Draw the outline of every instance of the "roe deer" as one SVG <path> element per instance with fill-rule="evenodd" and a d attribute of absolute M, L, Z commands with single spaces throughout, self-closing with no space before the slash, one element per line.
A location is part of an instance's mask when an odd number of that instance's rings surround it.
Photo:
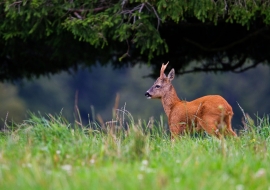
<path fill-rule="evenodd" d="M 169 72 L 168 77 L 164 74 L 164 72 L 169 62 L 165 65 L 163 63 L 160 72 L 160 76 L 153 85 L 144 95 L 149 99 L 161 99 L 162 104 L 165 112 L 168 118 L 171 135 L 172 140 L 176 136 L 180 134 L 194 130 L 198 131 L 205 130 L 209 134 L 215 136 L 220 139 L 222 134 L 227 135 L 237 136 L 235 132 L 232 129 L 231 125 L 231 121 L 233 114 L 232 108 L 226 100 L 222 97 L 218 95 L 210 95 L 199 98 L 189 102 L 185 101 L 179 99 L 175 90 L 171 82 L 174 78 L 175 74 L 174 68 Z"/>

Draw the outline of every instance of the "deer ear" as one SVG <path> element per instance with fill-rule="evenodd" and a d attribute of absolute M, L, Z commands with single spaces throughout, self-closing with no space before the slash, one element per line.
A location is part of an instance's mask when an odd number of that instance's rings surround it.
<path fill-rule="evenodd" d="M 172 68 L 168 75 L 168 79 L 171 81 L 174 79 L 175 75 L 175 70 L 173 69 Z"/>

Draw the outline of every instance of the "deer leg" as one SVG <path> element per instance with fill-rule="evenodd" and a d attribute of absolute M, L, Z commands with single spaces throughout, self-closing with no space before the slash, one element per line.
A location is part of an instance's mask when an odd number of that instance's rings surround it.
<path fill-rule="evenodd" d="M 202 135 L 204 133 L 204 129 L 202 127 L 199 123 L 196 123 L 195 132 L 200 135 Z"/>
<path fill-rule="evenodd" d="M 203 129 L 204 130 L 210 135 L 215 136 L 220 139 L 221 137 L 221 135 L 219 131 L 216 126 L 215 122 L 211 121 L 202 120 L 202 119 L 198 121 L 199 124 Z"/>
<path fill-rule="evenodd" d="M 185 131 L 186 127 L 186 125 L 184 124 L 179 125 L 181 124 L 172 124 L 174 125 L 170 125 L 171 140 L 173 140 L 179 136 L 179 135 L 183 135 Z"/>
<path fill-rule="evenodd" d="M 231 115 L 227 115 L 224 117 L 224 121 L 227 127 L 226 126 L 226 130 L 230 135 L 238 137 L 237 136 L 237 135 L 232 129 L 231 122 L 232 116 Z"/>

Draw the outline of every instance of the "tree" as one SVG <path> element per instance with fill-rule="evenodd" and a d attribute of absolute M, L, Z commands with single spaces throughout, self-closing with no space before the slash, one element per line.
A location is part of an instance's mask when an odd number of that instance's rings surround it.
<path fill-rule="evenodd" d="M 151 63 L 154 77 L 159 73 L 160 63 L 170 61 L 169 67 L 174 67 L 177 74 L 191 72 L 226 71 L 241 72 L 263 63 L 269 64 L 270 40 L 269 30 L 270 16 L 270 0 L 252 0 L 174 0 L 170 1 L 166 0 L 81 0 L 77 1 L 35 0 L 30 1 L 24 0 L 4 0 L 0 5 L 0 46 L 1 50 L 0 57 L 0 81 L 12 80 L 56 73 L 63 70 L 75 69 L 79 66 L 88 67 L 95 64 L 112 64 L 116 67 L 121 67 L 126 65 L 145 64 Z"/>

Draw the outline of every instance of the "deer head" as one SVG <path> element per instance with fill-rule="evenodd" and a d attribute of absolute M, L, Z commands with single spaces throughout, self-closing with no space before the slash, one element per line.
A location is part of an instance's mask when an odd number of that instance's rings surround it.
<path fill-rule="evenodd" d="M 164 72 L 169 62 L 166 64 L 162 64 L 162 66 L 160 72 L 160 77 L 156 80 L 154 84 L 145 94 L 145 96 L 149 99 L 161 99 L 172 87 L 171 81 L 174 79 L 175 73 L 174 69 L 173 69 L 169 72 L 168 77 L 166 76 Z"/>

